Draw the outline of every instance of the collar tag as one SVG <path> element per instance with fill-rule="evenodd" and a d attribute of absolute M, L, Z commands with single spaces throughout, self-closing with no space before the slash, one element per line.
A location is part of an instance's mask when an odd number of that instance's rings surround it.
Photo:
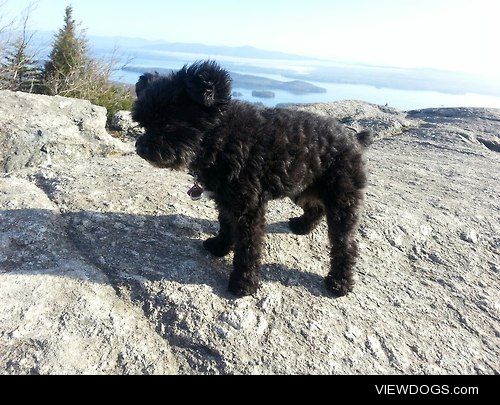
<path fill-rule="evenodd" d="M 188 192 L 188 194 L 193 201 L 198 201 L 202 199 L 203 197 L 204 190 L 202 186 L 199 184 L 195 184 Z"/>

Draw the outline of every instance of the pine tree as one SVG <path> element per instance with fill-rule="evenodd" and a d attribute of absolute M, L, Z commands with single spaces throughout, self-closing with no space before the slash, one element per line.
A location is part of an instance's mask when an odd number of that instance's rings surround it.
<path fill-rule="evenodd" d="M 73 17 L 73 8 L 69 5 L 65 10 L 64 26 L 56 34 L 52 51 L 50 55 L 50 60 L 45 64 L 44 74 L 48 92 L 52 94 L 70 93 L 73 82 L 73 77 L 80 75 L 82 70 L 86 68 L 88 46 L 86 38 L 82 35 L 79 36 L 77 32 L 77 25 Z"/>
<path fill-rule="evenodd" d="M 89 48 L 87 40 L 84 35 L 77 33 L 77 25 L 73 17 L 73 10 L 70 6 L 65 9 L 64 25 L 55 36 L 53 48 L 49 59 L 44 68 L 43 81 L 44 93 L 51 95 L 58 95 L 89 100 L 94 104 L 106 107 L 109 119 L 119 110 L 130 109 L 133 102 L 133 96 L 131 92 L 122 86 L 114 84 L 111 80 L 111 75 L 116 65 L 116 60 L 103 61 L 92 58 L 89 54 Z"/>
<path fill-rule="evenodd" d="M 31 2 L 21 15 L 16 26 L 20 29 L 14 29 L 12 26 L 8 26 L 9 34 L 0 48 L 1 55 L 0 60 L 0 88 L 14 91 L 33 92 L 39 92 L 41 83 L 41 70 L 38 62 L 36 58 L 37 51 L 32 46 L 32 41 L 34 34 L 29 32 L 29 20 L 35 4 Z M 0 26 L 0 35 L 3 32 Z"/>
<path fill-rule="evenodd" d="M 1 64 L 1 69 L 3 73 L 2 78 L 3 83 L 2 87 L 9 90 L 27 92 L 31 93 L 39 91 L 41 83 L 41 71 L 35 58 L 28 51 L 29 41 L 25 35 L 22 35 L 8 48 Z"/>

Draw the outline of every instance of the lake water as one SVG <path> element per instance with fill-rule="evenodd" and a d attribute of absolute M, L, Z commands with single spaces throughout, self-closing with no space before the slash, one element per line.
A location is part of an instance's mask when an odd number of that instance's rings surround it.
<path fill-rule="evenodd" d="M 235 87 L 233 90 L 242 94 L 241 100 L 252 102 L 260 102 L 267 106 L 272 107 L 284 103 L 318 103 L 345 100 L 360 100 L 406 110 L 441 107 L 485 107 L 500 108 L 500 97 L 475 94 L 466 94 L 460 95 L 429 91 L 402 90 L 387 88 L 378 88 L 373 86 L 316 82 L 307 80 L 308 82 L 326 89 L 326 93 L 298 95 L 283 91 L 271 89 L 277 97 L 270 99 L 252 97 L 252 90 Z M 177 61 L 158 58 L 134 61 L 132 65 L 148 68 L 161 68 L 177 70 L 190 61 L 181 60 Z M 124 70 L 120 70 L 114 73 L 114 80 L 130 84 L 135 84 L 141 74 Z M 250 74 L 283 81 L 293 80 L 280 75 L 272 74 L 252 73 L 247 70 L 241 71 L 233 69 L 235 73 Z"/>

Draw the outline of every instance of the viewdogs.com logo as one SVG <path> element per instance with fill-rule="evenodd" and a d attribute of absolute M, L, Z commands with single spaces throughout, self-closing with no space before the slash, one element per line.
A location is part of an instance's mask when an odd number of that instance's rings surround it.
<path fill-rule="evenodd" d="M 433 386 L 425 385 L 383 385 L 381 386 L 374 386 L 378 395 L 390 396 L 421 395 L 425 396 L 428 395 L 479 395 L 479 387 L 457 387 L 453 388 L 447 385 L 431 385 Z"/>

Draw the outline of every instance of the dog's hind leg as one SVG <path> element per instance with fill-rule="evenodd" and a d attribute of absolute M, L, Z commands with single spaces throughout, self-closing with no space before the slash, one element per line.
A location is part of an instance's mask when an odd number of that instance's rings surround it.
<path fill-rule="evenodd" d="M 230 278 L 229 291 L 238 296 L 243 296 L 252 295 L 257 292 L 260 284 L 260 277 L 261 255 L 262 245 L 265 233 L 265 214 L 266 204 L 262 204 L 256 207 L 246 207 L 243 213 L 236 213 L 234 218 L 238 218 L 235 229 L 235 247 L 234 270 Z"/>
<path fill-rule="evenodd" d="M 219 219 L 220 229 L 218 235 L 205 241 L 203 245 L 206 250 L 216 257 L 224 257 L 228 255 L 233 248 L 234 244 L 233 238 L 234 234 L 233 225 L 231 220 L 227 212 L 220 208 L 219 209 Z"/>
<path fill-rule="evenodd" d="M 324 207 L 320 204 L 315 204 L 311 203 L 313 204 L 308 204 L 303 207 L 304 213 L 301 217 L 293 218 L 289 219 L 289 226 L 293 233 L 297 235 L 306 235 L 312 232 L 319 224 L 325 213 Z"/>
<path fill-rule="evenodd" d="M 320 200 L 309 191 L 303 193 L 293 201 L 305 211 L 301 217 L 293 218 L 289 219 L 289 226 L 292 232 L 297 235 L 306 235 L 310 233 L 318 226 L 325 214 L 325 210 L 323 205 Z"/>
<path fill-rule="evenodd" d="M 323 194 L 328 225 L 328 233 L 331 245 L 331 269 L 325 281 L 327 288 L 339 297 L 344 296 L 351 292 L 354 286 L 353 275 L 353 271 L 358 255 L 358 247 L 355 238 L 358 220 L 359 209 L 362 201 L 363 195 L 361 190 L 353 185 L 353 182 L 348 178 L 341 179 L 337 178 L 334 185 L 330 183 Z"/>

